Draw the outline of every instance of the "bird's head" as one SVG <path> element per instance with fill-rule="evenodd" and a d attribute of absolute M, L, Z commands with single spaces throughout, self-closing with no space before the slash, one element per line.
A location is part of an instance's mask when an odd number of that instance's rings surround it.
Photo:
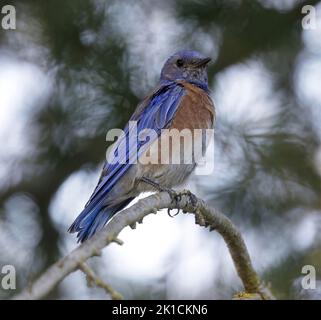
<path fill-rule="evenodd" d="M 180 51 L 171 56 L 165 63 L 162 69 L 161 74 L 161 81 L 164 80 L 174 81 L 175 80 L 184 80 L 190 82 L 194 82 L 202 84 L 206 86 L 208 82 L 207 75 L 207 65 L 211 60 L 211 58 L 204 56 L 198 52 L 185 50 L 184 51 Z"/>

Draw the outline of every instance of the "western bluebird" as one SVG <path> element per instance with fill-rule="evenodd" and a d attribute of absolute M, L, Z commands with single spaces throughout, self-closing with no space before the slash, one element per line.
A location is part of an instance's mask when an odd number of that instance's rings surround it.
<path fill-rule="evenodd" d="M 69 233 L 77 232 L 78 241 L 82 242 L 91 237 L 105 225 L 116 213 L 124 208 L 137 196 L 142 192 L 153 191 L 160 185 L 165 190 L 184 182 L 196 166 L 195 159 L 189 162 L 155 163 L 144 164 L 139 162 L 134 163 L 129 161 L 135 153 L 138 160 L 149 152 L 154 152 L 152 147 L 161 142 L 166 135 L 163 129 L 175 129 L 179 130 L 188 129 L 192 131 L 196 129 L 212 129 L 215 121 L 215 109 L 209 94 L 207 74 L 207 64 L 211 59 L 193 51 L 180 51 L 169 57 L 162 69 L 159 83 L 153 92 L 149 95 L 139 104 L 129 121 L 136 121 L 138 134 L 146 129 L 153 129 L 156 133 L 155 138 L 148 141 L 136 143 L 128 142 L 123 161 L 105 162 L 102 173 L 96 188 L 91 196 L 84 209 L 69 228 Z M 121 145 L 128 140 L 131 133 L 128 123 L 124 130 L 124 136 L 119 138 L 113 145 L 114 151 L 119 151 Z M 172 157 L 180 154 L 182 150 L 179 146 L 171 146 Z M 193 136 L 192 144 L 203 143 L 203 135 L 199 141 Z"/>

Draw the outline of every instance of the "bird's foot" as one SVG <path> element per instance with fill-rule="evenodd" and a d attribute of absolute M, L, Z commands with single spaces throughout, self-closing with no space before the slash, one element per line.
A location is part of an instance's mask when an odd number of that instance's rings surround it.
<path fill-rule="evenodd" d="M 195 211 L 197 207 L 197 202 L 198 202 L 197 198 L 191 191 L 184 189 L 183 191 L 179 193 L 180 199 L 181 197 L 181 196 L 185 195 L 189 197 L 189 203 Z M 183 210 L 184 214 L 185 213 L 187 212 Z"/>
<path fill-rule="evenodd" d="M 167 192 L 169 195 L 173 204 L 177 205 L 181 198 L 181 194 L 170 188 L 169 188 L 162 186 L 156 182 L 145 177 L 143 177 L 142 176 L 141 181 L 146 183 L 152 186 L 156 189 L 161 192 Z M 171 209 L 167 209 L 169 210 L 167 211 L 169 216 L 172 217 L 176 216 L 179 213 L 180 209 L 179 210 L 178 208 L 176 213 L 172 215 L 171 213 Z"/>
<path fill-rule="evenodd" d="M 181 200 L 181 195 L 174 190 L 169 188 L 166 188 L 168 189 L 163 191 L 167 192 L 170 195 L 172 203 L 178 206 L 179 201 Z M 167 212 L 170 217 L 173 217 L 177 215 L 180 211 L 180 209 L 175 209 L 177 210 L 176 213 L 172 214 L 171 213 L 171 209 L 167 209 Z"/>

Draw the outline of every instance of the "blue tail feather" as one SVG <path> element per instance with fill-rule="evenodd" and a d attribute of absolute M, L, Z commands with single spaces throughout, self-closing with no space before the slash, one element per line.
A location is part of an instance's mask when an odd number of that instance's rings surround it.
<path fill-rule="evenodd" d="M 83 242 L 88 239 L 92 237 L 97 231 L 101 230 L 104 226 L 117 212 L 121 210 L 129 204 L 134 198 L 133 197 L 125 200 L 116 205 L 112 206 L 104 206 L 99 204 L 92 208 L 90 205 L 84 208 L 84 209 L 76 219 L 73 223 L 68 230 L 71 233 L 77 232 L 78 242 Z"/>

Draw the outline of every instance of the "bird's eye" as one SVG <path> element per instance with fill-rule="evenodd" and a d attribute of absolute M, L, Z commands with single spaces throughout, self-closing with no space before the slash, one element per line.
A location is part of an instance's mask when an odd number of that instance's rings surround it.
<path fill-rule="evenodd" d="M 182 59 L 178 59 L 176 62 L 176 64 L 178 67 L 182 67 L 184 63 Z"/>

